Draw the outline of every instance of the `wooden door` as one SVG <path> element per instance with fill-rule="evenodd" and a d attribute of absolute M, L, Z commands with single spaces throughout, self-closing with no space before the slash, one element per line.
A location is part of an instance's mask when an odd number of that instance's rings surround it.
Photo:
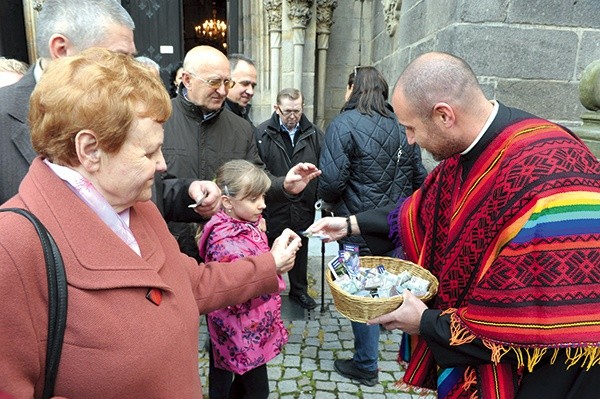
<path fill-rule="evenodd" d="M 182 61 L 184 56 L 183 47 L 182 16 L 182 0 L 122 0 L 121 4 L 128 11 L 135 23 L 134 39 L 139 56 L 146 56 L 157 62 L 161 68 L 161 77 L 168 89 L 170 83 L 169 74 L 177 64 Z"/>

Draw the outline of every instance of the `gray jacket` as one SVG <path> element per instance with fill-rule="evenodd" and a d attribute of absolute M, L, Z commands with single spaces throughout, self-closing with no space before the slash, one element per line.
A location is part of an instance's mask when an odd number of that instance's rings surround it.
<path fill-rule="evenodd" d="M 17 193 L 20 184 L 37 154 L 32 148 L 30 130 L 28 123 L 29 99 L 35 87 L 36 83 L 32 67 L 19 81 L 12 85 L 0 88 L 0 204 L 5 202 Z"/>

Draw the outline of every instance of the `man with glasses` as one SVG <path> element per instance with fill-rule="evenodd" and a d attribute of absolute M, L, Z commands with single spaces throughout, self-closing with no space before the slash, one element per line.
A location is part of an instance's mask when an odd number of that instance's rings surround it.
<path fill-rule="evenodd" d="M 199 46 L 192 49 L 186 54 L 183 64 L 182 86 L 177 96 L 172 99 L 173 111 L 171 117 L 164 125 L 164 134 L 163 152 L 167 165 L 167 172 L 157 179 L 157 200 L 165 218 L 169 223 L 170 230 L 178 240 L 182 252 L 194 257 L 199 258 L 196 240 L 197 223 L 201 223 L 206 220 L 193 212 L 189 212 L 176 218 L 169 212 L 169 198 L 176 197 L 177 185 L 169 185 L 173 181 L 188 179 L 212 180 L 217 169 L 225 162 L 236 159 L 245 159 L 264 168 L 264 164 L 261 160 L 255 142 L 252 125 L 225 107 L 224 103 L 228 93 L 236 84 L 231 78 L 229 61 L 221 51 L 209 46 Z M 275 177 L 271 175 L 272 183 L 269 195 L 275 198 L 293 198 L 304 189 L 309 181 L 320 174 L 314 165 L 298 164 L 291 168 L 285 176 Z"/>
<path fill-rule="evenodd" d="M 299 162 L 309 162 L 317 165 L 324 134 L 303 114 L 303 96 L 299 90 L 292 88 L 286 88 L 279 92 L 277 98 L 272 117 L 260 124 L 256 131 L 259 154 L 269 170 L 276 176 L 283 176 L 291 166 Z M 298 201 L 291 201 L 286 198 L 274 198 L 267 196 L 266 201 L 267 207 L 264 213 L 267 223 L 267 233 L 270 244 L 287 227 L 297 231 L 306 229 L 314 221 L 315 213 L 314 205 L 316 200 L 316 181 L 312 181 L 307 187 Z M 296 255 L 294 268 L 288 273 L 290 284 L 289 297 L 305 309 L 314 309 L 317 305 L 307 291 L 307 285 L 308 238 L 302 237 L 302 246 Z"/>
<path fill-rule="evenodd" d="M 235 86 L 229 90 L 225 104 L 227 108 L 234 112 L 237 115 L 243 118 L 252 124 L 249 114 L 251 106 L 250 102 L 253 96 L 257 81 L 257 72 L 253 60 L 239 53 L 229 54 L 228 59 L 230 63 L 231 79 L 236 82 Z"/>

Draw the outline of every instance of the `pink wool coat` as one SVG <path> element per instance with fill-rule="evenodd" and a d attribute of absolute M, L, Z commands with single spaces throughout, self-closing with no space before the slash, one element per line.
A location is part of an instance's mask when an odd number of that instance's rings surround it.
<path fill-rule="evenodd" d="M 55 395 L 69 398 L 103 399 L 116 398 L 202 398 L 202 393 L 198 370 L 198 330 L 200 314 L 277 290 L 278 281 L 273 258 L 270 253 L 239 261 L 231 268 L 218 264 L 197 265 L 194 260 L 182 254 L 157 209 L 151 202 L 138 203 L 131 208 L 130 227 L 140 247 L 142 256 L 138 256 L 121 240 L 38 158 L 33 163 L 16 196 L 2 206 L 28 208 L 43 222 L 56 240 L 64 259 L 68 282 L 68 320 L 56 384 Z M 1 213 L 0 218 L 0 288 L 4 302 L 0 308 L 0 389 L 17 398 L 40 398 L 43 384 L 47 333 L 47 285 L 43 257 L 38 237 L 29 221 L 14 213 Z M 145 298 L 149 288 L 159 288 L 163 295 L 159 307 Z"/>

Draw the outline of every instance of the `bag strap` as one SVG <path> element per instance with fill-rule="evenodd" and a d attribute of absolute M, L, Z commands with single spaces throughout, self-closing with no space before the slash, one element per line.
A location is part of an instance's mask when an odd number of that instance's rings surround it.
<path fill-rule="evenodd" d="M 0 210 L 0 212 L 14 212 L 26 218 L 33 224 L 40 239 L 45 259 L 48 285 L 48 301 L 49 305 L 48 322 L 48 336 L 47 341 L 46 364 L 43 397 L 45 399 L 51 398 L 54 394 L 55 381 L 60 360 L 66 324 L 67 314 L 67 280 L 62 257 L 54 239 L 45 227 L 34 214 L 28 211 L 20 208 L 6 208 Z"/>

